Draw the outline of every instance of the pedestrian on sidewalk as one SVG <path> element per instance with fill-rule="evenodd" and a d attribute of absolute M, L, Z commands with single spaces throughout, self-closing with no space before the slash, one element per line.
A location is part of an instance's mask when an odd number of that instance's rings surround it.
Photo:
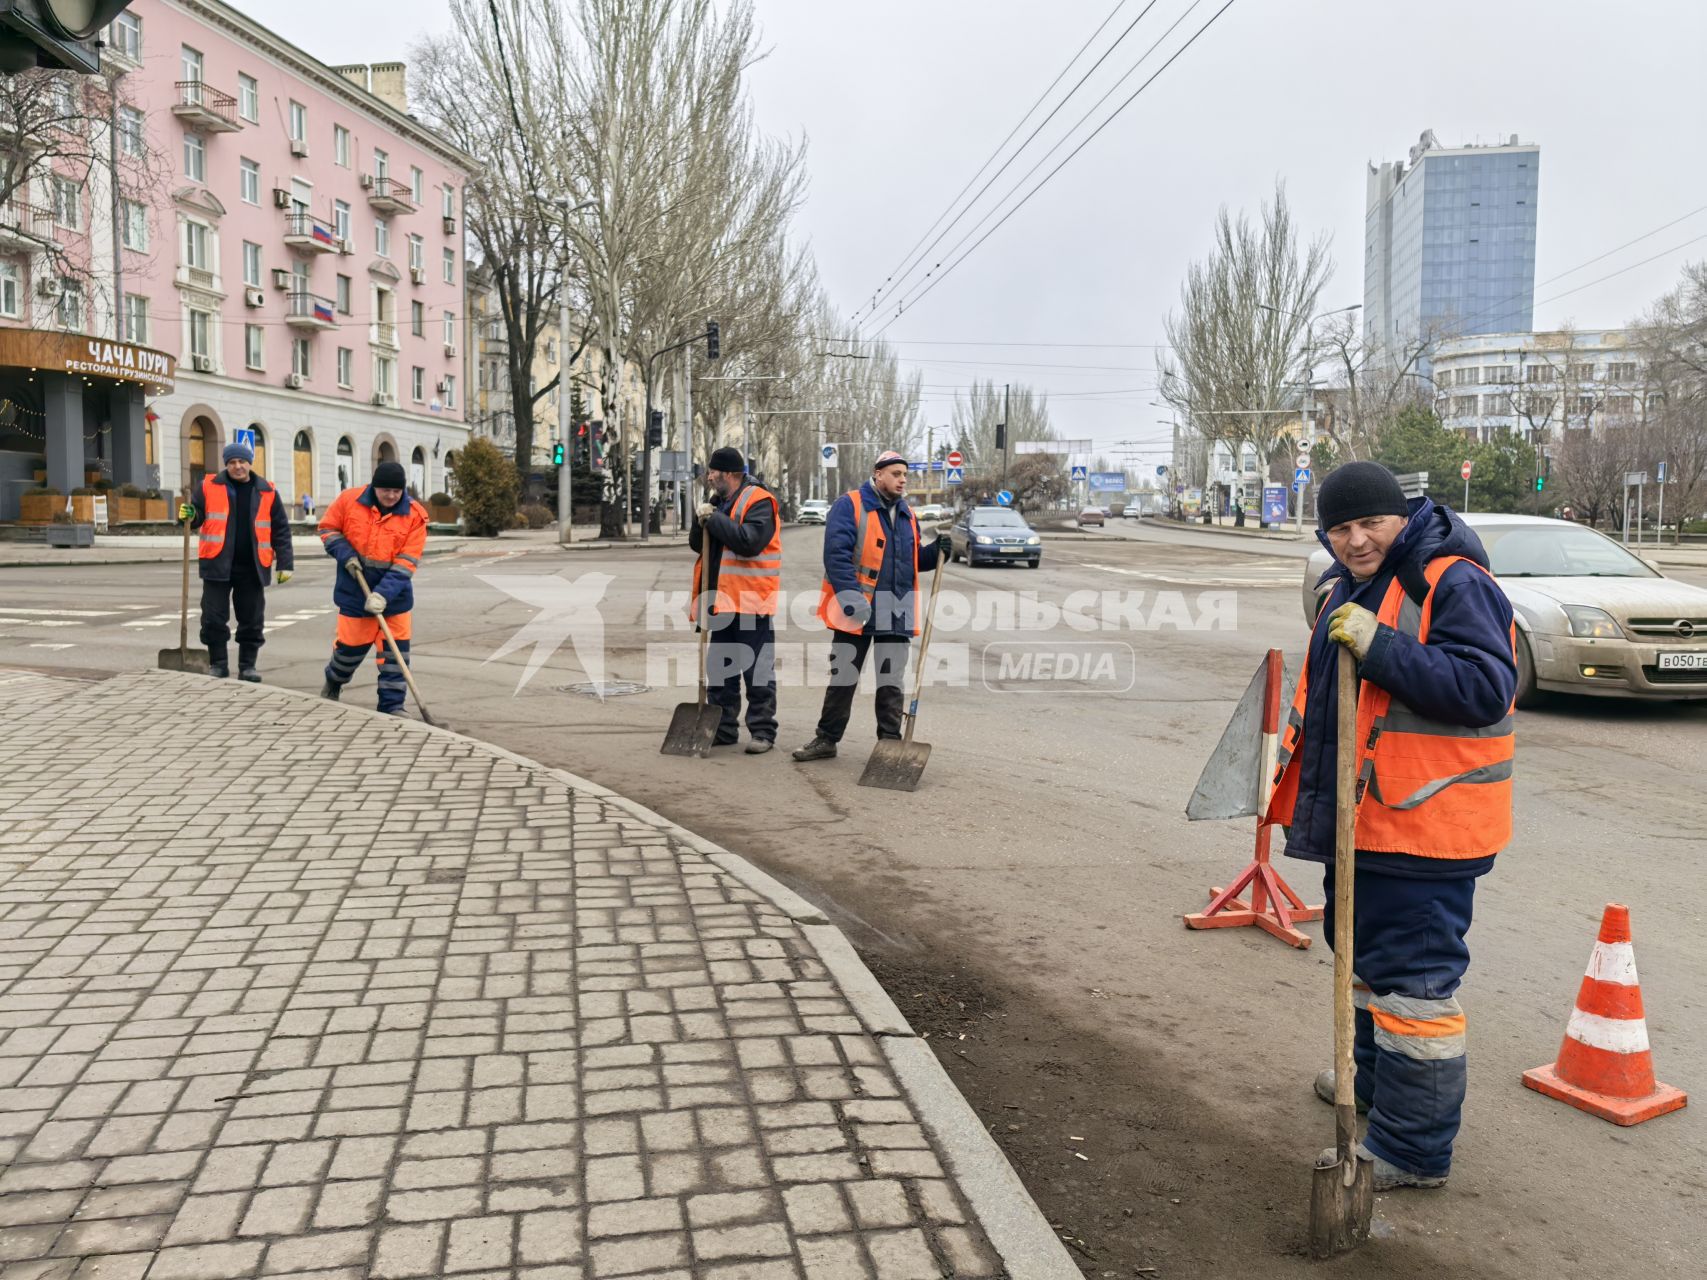
<path fill-rule="evenodd" d="M 413 578 L 423 558 L 428 516 L 425 507 L 407 494 L 404 468 L 393 460 L 377 464 L 370 485 L 343 490 L 322 516 L 317 530 L 325 549 L 339 563 L 333 593 L 338 612 L 336 639 L 320 696 L 336 701 L 370 649 L 377 647 L 379 712 L 400 716 L 405 714 L 406 681 L 387 648 L 378 621 L 384 618 L 405 664 L 409 662 L 413 599 Z M 368 589 L 364 592 L 357 571 L 365 577 Z"/>
<path fill-rule="evenodd" d="M 294 560 L 288 509 L 271 483 L 253 471 L 254 451 L 245 444 L 231 443 L 222 450 L 223 471 L 207 476 L 178 509 L 179 518 L 198 531 L 198 573 L 202 584 L 200 639 L 208 651 L 210 675 L 229 678 L 230 621 L 235 608 L 239 679 L 258 684 L 258 653 L 265 641 L 265 589 L 275 578 L 281 586 L 293 576 Z"/>
<path fill-rule="evenodd" d="M 305 519 L 312 519 L 314 515 L 314 501 L 311 494 L 305 493 L 302 497 L 303 514 Z"/>
<path fill-rule="evenodd" d="M 899 739 L 902 733 L 903 687 L 912 636 L 919 633 L 918 590 L 920 572 L 933 570 L 952 545 L 948 532 L 927 540 L 904 496 L 909 470 L 905 456 L 890 449 L 876 458 L 871 479 L 837 499 L 827 514 L 823 546 L 824 576 L 817 615 L 834 632 L 830 655 L 831 672 L 815 737 L 792 754 L 797 762 L 833 758 L 850 718 L 857 687 L 869 653 L 876 648 L 876 714 L 878 739 Z"/>
<path fill-rule="evenodd" d="M 1282 744 L 1268 820 L 1287 827 L 1286 855 L 1326 863 L 1327 939 L 1333 938 L 1337 725 L 1337 651 L 1347 646 L 1359 660 L 1355 858 L 1356 1099 L 1369 1118 L 1364 1146 L 1374 1161 L 1376 1190 L 1445 1185 L 1466 1091 L 1465 1015 L 1454 995 L 1470 963 L 1467 941 L 1475 885 L 1511 837 L 1515 634 L 1511 604 L 1489 572 L 1487 554 L 1474 532 L 1452 511 L 1426 497 L 1407 500 L 1393 474 L 1374 462 L 1352 462 L 1324 479 L 1318 496 L 1319 536 L 1335 557 Z M 1314 1091 L 1332 1103 L 1334 1071 L 1319 1074 Z"/>
<path fill-rule="evenodd" d="M 777 732 L 774 623 L 780 595 L 781 551 L 779 504 L 773 494 L 745 472 L 745 462 L 739 450 L 721 446 L 708 459 L 707 480 L 712 499 L 698 505 L 689 532 L 689 546 L 698 556 L 693 575 L 690 619 L 712 631 L 708 643 L 707 702 L 722 709 L 714 746 L 725 746 L 737 743 L 742 685 L 746 685 L 749 740 L 746 754 L 763 754 L 773 749 Z"/>

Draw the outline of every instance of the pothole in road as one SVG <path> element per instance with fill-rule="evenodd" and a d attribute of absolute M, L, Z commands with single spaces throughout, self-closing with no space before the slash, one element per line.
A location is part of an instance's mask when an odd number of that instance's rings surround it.
<path fill-rule="evenodd" d="M 604 698 L 641 694 L 649 691 L 650 686 L 638 682 L 622 680 L 580 682 L 558 687 L 558 691 L 585 697 Z"/>

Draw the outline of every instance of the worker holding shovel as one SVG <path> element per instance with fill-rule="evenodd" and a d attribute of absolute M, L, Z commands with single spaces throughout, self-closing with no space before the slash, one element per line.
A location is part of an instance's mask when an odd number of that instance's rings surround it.
<path fill-rule="evenodd" d="M 1268 820 L 1287 826 L 1287 855 L 1327 863 L 1327 938 L 1334 937 L 1337 755 L 1340 707 L 1335 661 L 1342 645 L 1357 658 L 1354 749 L 1344 759 L 1355 859 L 1353 952 L 1356 1068 L 1353 1091 L 1330 1069 L 1316 1079 L 1316 1092 L 1327 1101 L 1368 1111 L 1367 1135 L 1351 1158 L 1372 1161 L 1375 1191 L 1445 1185 L 1466 1090 L 1465 1015 L 1454 995 L 1469 964 L 1468 934 L 1475 885 L 1511 837 L 1515 636 L 1511 605 L 1488 571 L 1488 558 L 1477 536 L 1450 510 L 1426 497 L 1407 499 L 1392 473 L 1373 462 L 1344 464 L 1324 480 L 1317 500 L 1321 537 L 1335 558 L 1282 744 Z M 1346 1155 L 1331 1150 L 1318 1159 L 1318 1172 L 1342 1162 Z"/>
<path fill-rule="evenodd" d="M 837 499 L 827 515 L 823 547 L 824 576 L 817 615 L 835 633 L 831 651 L 831 672 L 815 737 L 792 755 L 801 762 L 833 758 L 850 718 L 857 685 L 868 657 L 875 648 L 877 667 L 876 714 L 879 741 L 902 739 L 904 702 L 903 684 L 912 638 L 920 630 L 919 574 L 936 568 L 939 558 L 949 554 L 950 538 L 945 532 L 934 539 L 921 535 L 919 521 L 904 499 L 909 466 L 902 454 L 891 450 L 877 456 L 870 481 Z"/>
<path fill-rule="evenodd" d="M 334 600 L 338 610 L 337 636 L 320 696 L 336 701 L 371 648 L 378 646 L 378 711 L 388 714 L 405 716 L 413 600 L 413 578 L 425 552 L 427 509 L 408 495 L 403 467 L 395 461 L 383 461 L 375 468 L 371 485 L 344 490 L 321 516 L 318 532 L 326 551 L 336 560 L 341 571 L 334 579 Z"/>

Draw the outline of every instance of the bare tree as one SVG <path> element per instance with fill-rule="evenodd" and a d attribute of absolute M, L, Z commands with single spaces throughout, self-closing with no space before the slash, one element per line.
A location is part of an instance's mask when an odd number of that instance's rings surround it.
<path fill-rule="evenodd" d="M 1334 456 L 1343 461 L 1374 458 L 1380 451 L 1382 430 L 1408 406 L 1427 406 L 1433 396 L 1431 384 L 1422 369 L 1439 336 L 1430 328 L 1398 350 L 1388 350 L 1366 340 L 1358 315 L 1348 312 L 1329 317 L 1311 332 L 1314 349 L 1305 363 L 1312 371 L 1320 361 L 1328 364 L 1327 385 L 1314 393 L 1317 432 L 1332 443 Z"/>
<path fill-rule="evenodd" d="M 1607 424 L 1600 430 L 1577 429 L 1565 433 L 1555 452 L 1552 470 L 1552 486 L 1561 505 L 1570 506 L 1577 517 L 1592 525 L 1598 525 L 1604 517 L 1613 528 L 1621 527 L 1623 522 L 1621 499 L 1624 477 L 1632 468 L 1635 458 L 1634 440 L 1640 428 L 1633 424 Z"/>
<path fill-rule="evenodd" d="M 1645 357 L 1650 391 L 1646 406 L 1649 446 L 1642 462 L 1663 461 L 1667 466 L 1668 491 L 1678 514 L 1677 537 L 1681 539 L 1686 514 L 1699 512 L 1707 485 L 1707 262 L 1687 265 L 1680 285 L 1659 299 L 1633 327 L 1636 344 Z"/>
<path fill-rule="evenodd" d="M 1046 395 L 1026 384 L 997 384 L 992 381 L 975 381 L 962 396 L 957 394 L 951 420 L 951 433 L 969 468 L 985 476 L 999 473 L 1004 459 L 995 442 L 997 424 L 1006 420 L 1008 461 L 1010 466 L 1020 443 L 1051 441 L 1060 438 L 1051 423 Z"/>

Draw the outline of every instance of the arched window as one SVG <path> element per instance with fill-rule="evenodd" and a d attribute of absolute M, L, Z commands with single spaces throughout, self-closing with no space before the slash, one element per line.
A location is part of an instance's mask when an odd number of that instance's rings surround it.
<path fill-rule="evenodd" d="M 293 441 L 293 499 L 299 505 L 304 497 L 312 497 L 314 492 L 314 469 L 312 440 L 308 432 L 298 430 Z"/>
<path fill-rule="evenodd" d="M 206 465 L 207 433 L 202 419 L 198 418 L 191 423 L 186 458 L 188 464 L 188 473 L 189 487 L 192 491 L 199 487 L 206 474 Z"/>
<path fill-rule="evenodd" d="M 337 448 L 337 456 L 336 467 L 339 492 L 355 486 L 354 447 L 350 438 L 346 436 L 340 439 Z"/>
<path fill-rule="evenodd" d="M 263 428 L 257 423 L 250 423 L 249 430 L 253 433 L 254 441 L 253 447 L 254 453 L 253 470 L 264 477 L 267 473 L 266 462 L 266 439 Z"/>
<path fill-rule="evenodd" d="M 426 458 L 422 448 L 417 447 L 412 451 L 410 467 L 410 491 L 417 500 L 425 501 L 427 494 L 427 473 Z"/>

